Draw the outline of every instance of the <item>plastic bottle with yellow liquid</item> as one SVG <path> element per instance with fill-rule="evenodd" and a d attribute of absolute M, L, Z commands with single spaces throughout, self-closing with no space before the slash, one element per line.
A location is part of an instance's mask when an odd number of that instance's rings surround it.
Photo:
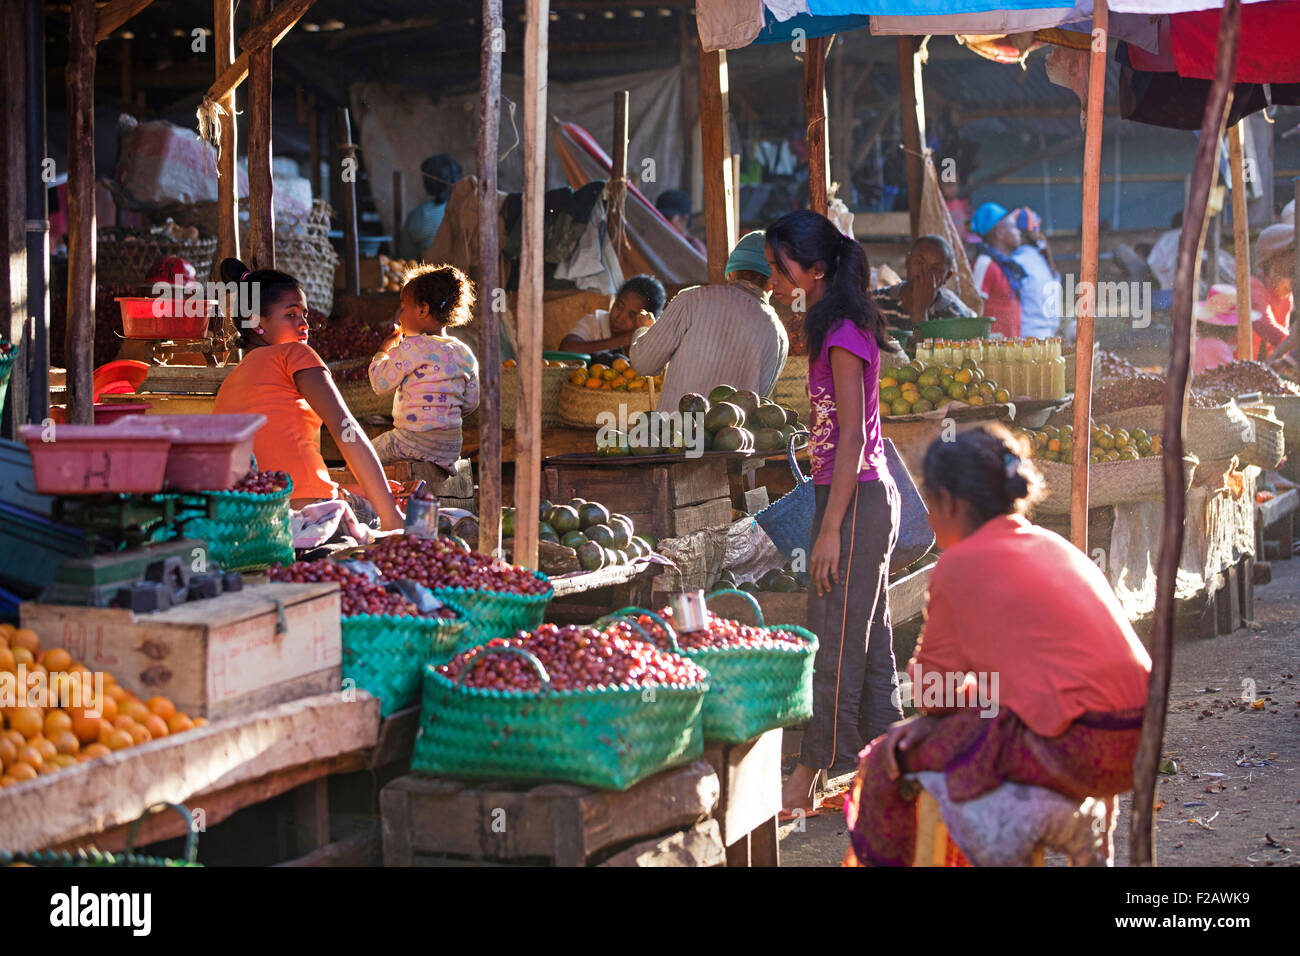
<path fill-rule="evenodd" d="M 1054 399 L 1063 399 L 1066 395 L 1066 383 L 1065 378 L 1066 362 L 1063 356 L 1061 339 L 1058 337 L 1051 340 L 1051 386 L 1049 396 Z"/>

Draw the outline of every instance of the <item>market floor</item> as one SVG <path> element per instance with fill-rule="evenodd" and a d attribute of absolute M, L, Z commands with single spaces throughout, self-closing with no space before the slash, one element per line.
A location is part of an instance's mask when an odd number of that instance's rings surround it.
<path fill-rule="evenodd" d="M 1176 644 L 1164 754 L 1177 765 L 1177 772 L 1161 776 L 1157 796 L 1156 861 L 1159 866 L 1300 866 L 1300 612 L 1300 559 L 1272 563 L 1272 583 L 1255 588 L 1255 627 L 1210 640 L 1179 640 Z M 848 846 L 843 813 L 824 811 L 821 815 L 781 826 L 781 866 L 838 866 Z M 1127 865 L 1130 796 L 1123 797 L 1115 847 L 1115 865 Z M 1253 708 L 1241 699 L 1253 689 L 1254 696 L 1264 707 Z M 1064 865 L 1064 858 L 1048 854 L 1047 865 Z"/>

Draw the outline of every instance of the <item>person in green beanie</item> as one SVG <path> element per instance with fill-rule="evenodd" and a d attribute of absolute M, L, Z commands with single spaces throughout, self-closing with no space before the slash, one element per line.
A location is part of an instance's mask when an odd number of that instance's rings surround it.
<path fill-rule="evenodd" d="M 764 252 L 764 233 L 760 230 L 749 233 L 739 241 L 727 259 L 724 284 L 695 286 L 683 290 L 669 303 L 653 326 L 638 330 L 628 353 L 632 366 L 642 375 L 658 375 L 667 367 L 656 410 L 677 412 L 680 398 L 687 393 L 706 395 L 721 383 L 756 392 L 763 397 L 769 397 L 785 365 L 790 343 L 784 326 L 769 302 L 767 284 L 770 271 Z"/>

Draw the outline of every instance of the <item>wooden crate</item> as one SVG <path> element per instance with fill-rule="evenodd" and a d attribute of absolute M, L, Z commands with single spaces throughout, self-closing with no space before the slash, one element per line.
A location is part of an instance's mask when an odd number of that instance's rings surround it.
<path fill-rule="evenodd" d="M 607 861 L 610 865 L 664 865 L 664 853 L 681 861 L 673 865 L 719 865 L 722 861 L 722 845 L 716 827 L 681 836 L 707 821 L 719 797 L 719 779 L 708 763 L 699 762 L 657 774 L 620 793 L 564 784 L 518 785 L 495 783 L 474 784 L 422 775 L 405 775 L 386 785 L 380 793 L 385 866 L 497 864 L 501 863 L 585 866 Z"/>
<path fill-rule="evenodd" d="M 336 582 L 305 584 L 273 582 L 186 604 L 156 614 L 136 614 L 128 610 L 25 602 L 20 608 L 22 626 L 36 630 L 45 648 L 62 647 L 93 671 L 105 670 L 142 699 L 156 694 L 171 698 L 178 710 L 214 721 L 303 697 L 335 691 L 341 687 L 340 597 Z"/>
<path fill-rule="evenodd" d="M 778 817 L 781 807 L 781 787 L 782 729 L 774 729 L 740 745 L 706 744 L 704 759 L 713 767 L 719 778 L 721 793 L 716 816 L 720 824 L 728 866 L 779 866 Z"/>
<path fill-rule="evenodd" d="M 578 497 L 599 502 L 630 517 L 638 532 L 659 539 L 730 524 L 732 510 L 726 464 L 717 458 L 668 463 L 638 464 L 632 461 L 619 467 L 549 462 L 543 469 L 543 496 L 557 504 Z"/>

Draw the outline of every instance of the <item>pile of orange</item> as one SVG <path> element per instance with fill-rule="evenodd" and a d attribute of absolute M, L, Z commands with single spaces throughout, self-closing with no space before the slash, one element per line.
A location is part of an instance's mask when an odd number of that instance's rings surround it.
<path fill-rule="evenodd" d="M 647 382 L 653 381 L 656 388 L 662 388 L 663 376 L 641 376 L 624 358 L 617 358 L 609 365 L 595 363 L 584 369 L 576 369 L 570 375 L 569 379 L 572 384 L 595 390 L 618 391 L 647 391 Z"/>
<path fill-rule="evenodd" d="M 207 723 L 206 718 L 193 719 L 177 710 L 171 700 L 158 695 L 143 701 L 117 683 L 111 674 L 104 673 L 99 716 L 88 714 L 83 706 L 52 707 L 0 706 L 0 763 L 3 767 L 0 789 L 160 737 L 179 733 Z M 66 675 L 73 684 L 93 680 L 90 670 L 63 649 L 42 650 L 38 635 L 32 630 L 0 623 L 0 670 L 17 674 L 18 664 L 25 664 L 28 684 L 43 680 L 52 689 L 51 675 Z M 26 702 L 25 688 L 14 689 L 19 704 Z"/>

